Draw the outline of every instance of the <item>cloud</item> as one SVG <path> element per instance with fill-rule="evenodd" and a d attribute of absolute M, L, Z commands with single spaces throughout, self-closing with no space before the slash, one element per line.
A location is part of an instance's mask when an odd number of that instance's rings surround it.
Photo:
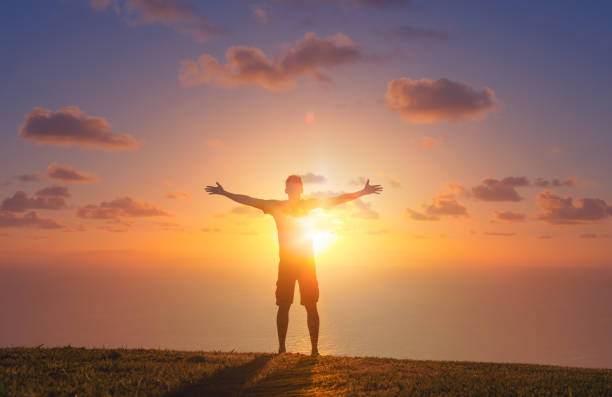
<path fill-rule="evenodd" d="M 319 0 L 319 3 L 335 4 L 349 6 L 359 6 L 377 8 L 381 9 L 395 7 L 399 7 L 408 6 L 412 4 L 412 0 Z M 282 0 L 287 4 L 297 5 L 302 6 L 306 6 L 315 3 L 311 0 Z"/>
<path fill-rule="evenodd" d="M 536 202 L 543 212 L 537 215 L 537 218 L 543 221 L 554 224 L 580 224 L 597 222 L 606 219 L 612 215 L 612 207 L 607 205 L 606 201 L 595 198 L 581 198 L 574 200 L 569 196 L 562 197 L 550 190 L 546 190 L 539 193 L 536 198 Z"/>
<path fill-rule="evenodd" d="M 109 224 L 98 226 L 97 229 L 109 232 L 116 233 L 120 233 L 127 232 L 131 229 L 129 225 L 113 223 L 109 223 Z"/>
<path fill-rule="evenodd" d="M 401 188 L 401 184 L 399 180 L 394 176 L 390 176 L 389 179 L 389 184 L 394 188 Z"/>
<path fill-rule="evenodd" d="M 313 174 L 312 172 L 308 172 L 308 173 L 300 175 L 301 179 L 304 184 L 322 184 L 327 182 L 327 178 L 325 176 L 321 175 Z"/>
<path fill-rule="evenodd" d="M 164 194 L 164 197 L 168 199 L 191 199 L 192 197 L 189 193 L 181 191 L 175 191 L 170 191 Z"/>
<path fill-rule="evenodd" d="M 419 145 L 422 149 L 428 149 L 439 145 L 442 144 L 443 140 L 441 137 L 437 138 L 433 138 L 428 136 L 423 136 L 419 138 L 411 138 L 410 141 L 415 144 Z"/>
<path fill-rule="evenodd" d="M 35 211 L 30 211 L 26 213 L 21 217 L 8 211 L 0 211 L 0 228 L 19 227 L 33 227 L 43 229 L 58 229 L 64 227 L 57 221 L 52 219 L 39 217 Z"/>
<path fill-rule="evenodd" d="M 251 7 L 251 11 L 253 15 L 260 23 L 264 24 L 268 24 L 271 20 L 271 15 L 269 11 L 268 11 L 264 8 L 260 6 L 252 5 Z"/>
<path fill-rule="evenodd" d="M 564 180 L 561 180 L 557 178 L 550 180 L 543 178 L 536 178 L 534 185 L 538 187 L 573 187 L 584 186 L 585 184 L 580 181 L 577 177 L 570 177 Z"/>
<path fill-rule="evenodd" d="M 506 237 L 515 236 L 516 234 L 517 233 L 503 232 L 483 232 L 484 235 L 493 236 L 497 236 Z"/>
<path fill-rule="evenodd" d="M 217 148 L 225 147 L 226 146 L 223 141 L 217 138 L 212 138 L 214 139 L 207 139 L 205 143 L 208 147 Z"/>
<path fill-rule="evenodd" d="M 31 140 L 38 144 L 47 144 L 63 146 L 71 146 L 76 145 L 84 147 L 113 151 L 138 148 L 139 144 L 129 134 L 118 134 L 111 132 L 110 126 L 104 118 L 90 116 L 81 111 L 77 106 L 67 106 L 55 112 L 41 108 L 35 108 L 26 114 L 24 123 L 20 127 L 19 134 L 20 138 Z"/>
<path fill-rule="evenodd" d="M 76 212 L 77 217 L 85 219 L 99 219 L 116 220 L 122 218 L 153 217 L 166 216 L 171 216 L 167 212 L 151 203 L 136 200 L 126 196 L 107 202 L 102 202 L 97 205 L 88 205 L 79 207 Z"/>
<path fill-rule="evenodd" d="M 409 78 L 403 77 L 389 82 L 383 103 L 391 110 L 399 114 L 403 120 L 409 123 L 420 123 L 453 122 L 465 120 L 478 120 L 484 118 L 487 112 L 494 109 L 497 102 L 494 91 L 486 87 L 479 91 L 464 84 L 445 79 L 433 81 L 428 79 L 413 80 Z"/>
<path fill-rule="evenodd" d="M 68 188 L 64 186 L 50 186 L 42 189 L 36 192 L 36 196 L 43 197 L 69 197 L 70 195 L 68 191 Z"/>
<path fill-rule="evenodd" d="M 607 234 L 601 233 L 584 233 L 579 235 L 579 237 L 582 239 L 591 239 L 606 238 L 610 238 L 611 236 Z"/>
<path fill-rule="evenodd" d="M 363 186 L 366 184 L 367 180 L 367 178 L 361 176 L 351 179 L 349 182 L 349 184 L 357 186 Z"/>
<path fill-rule="evenodd" d="M 494 210 L 493 213 L 494 215 L 496 220 L 506 222 L 522 222 L 526 219 L 526 215 L 518 212 L 512 211 L 502 211 Z"/>
<path fill-rule="evenodd" d="M 132 22 L 150 24 L 160 24 L 171 27 L 182 34 L 192 37 L 195 41 L 202 42 L 208 40 L 217 33 L 215 27 L 206 19 L 198 15 L 195 10 L 188 1 L 180 0 L 90 0 L 90 3 L 93 8 L 99 11 L 103 10 L 111 6 L 116 13 L 126 15 Z"/>
<path fill-rule="evenodd" d="M 239 206 L 235 206 L 230 210 L 230 214 L 238 215 L 255 216 L 259 216 L 264 215 L 262 211 L 255 208 L 243 205 Z"/>
<path fill-rule="evenodd" d="M 45 176 L 39 173 L 35 173 L 31 174 L 26 174 L 20 175 L 15 178 L 21 182 L 34 182 L 41 181 L 45 179 Z"/>
<path fill-rule="evenodd" d="M 438 192 L 431 200 L 431 204 L 421 204 L 421 212 L 407 208 L 405 214 L 409 219 L 420 221 L 435 221 L 439 220 L 441 216 L 460 217 L 468 217 L 467 209 L 457 201 L 458 195 L 463 194 L 464 189 L 461 185 L 455 184 L 450 184 L 447 186 L 448 192 Z"/>
<path fill-rule="evenodd" d="M 440 30 L 428 28 L 415 27 L 410 25 L 404 24 L 391 29 L 386 32 L 387 36 L 394 36 L 403 39 L 430 39 L 445 40 L 450 38 L 448 32 Z"/>
<path fill-rule="evenodd" d="M 305 76 L 328 82 L 330 78 L 323 72 L 341 65 L 355 63 L 366 59 L 361 49 L 347 36 L 341 33 L 325 38 L 319 38 L 313 33 L 306 33 L 303 39 L 278 57 L 273 59 L 269 58 L 258 48 L 239 46 L 232 46 L 226 51 L 227 64 L 221 66 L 216 58 L 208 54 L 203 54 L 196 61 L 190 60 L 182 61 L 178 79 L 185 86 L 192 86 L 205 84 L 228 88 L 252 85 L 257 85 L 271 91 L 278 91 L 292 89 L 297 85 L 296 78 Z"/>
<path fill-rule="evenodd" d="M 371 208 L 371 203 L 367 203 L 361 200 L 362 199 L 358 199 L 353 201 L 353 205 L 356 210 L 351 213 L 351 216 L 355 218 L 366 219 L 378 219 L 380 214 Z"/>
<path fill-rule="evenodd" d="M 333 2 L 333 1 L 352 4 L 357 5 L 372 7 L 381 8 L 393 7 L 402 6 L 407 6 L 411 4 L 413 0 L 328 0 Z"/>
<path fill-rule="evenodd" d="M 160 227 L 161 230 L 168 231 L 184 231 L 185 229 L 186 228 L 182 225 L 178 223 L 172 222 L 160 222 L 156 224 Z"/>
<path fill-rule="evenodd" d="M 510 201 L 515 202 L 523 199 L 518 193 L 515 188 L 518 187 L 529 186 L 529 182 L 527 178 L 523 177 L 507 177 L 501 180 L 493 178 L 486 178 L 482 180 L 480 185 L 472 188 L 472 195 L 477 199 L 485 201 Z"/>
<path fill-rule="evenodd" d="M 65 187 L 53 186 L 39 190 L 33 197 L 28 197 L 26 193 L 20 190 L 14 193 L 13 196 L 4 199 L 0 205 L 0 210 L 11 212 L 24 212 L 33 209 L 40 209 L 57 210 L 66 208 L 66 203 L 64 198 L 69 196 L 67 189 Z"/>
<path fill-rule="evenodd" d="M 372 235 L 382 235 L 390 233 L 388 229 L 379 229 L 377 230 L 372 230 L 366 231 L 367 234 Z"/>
<path fill-rule="evenodd" d="M 53 163 L 48 166 L 47 171 L 47 178 L 58 181 L 64 183 L 89 183 L 94 182 L 98 180 L 98 178 L 89 174 L 89 173 L 77 171 L 72 167 L 68 165 L 60 165 L 56 163 Z"/>
<path fill-rule="evenodd" d="M 217 233 L 223 231 L 219 228 L 213 228 L 205 227 L 200 229 L 203 232 L 212 232 Z"/>

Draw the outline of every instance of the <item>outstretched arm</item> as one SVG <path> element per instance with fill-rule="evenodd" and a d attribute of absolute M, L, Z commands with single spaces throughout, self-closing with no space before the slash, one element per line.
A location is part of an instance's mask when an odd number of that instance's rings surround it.
<path fill-rule="evenodd" d="M 209 194 L 214 195 L 216 194 L 224 196 L 238 203 L 249 206 L 264 210 L 263 209 L 264 207 L 269 200 L 258 199 L 245 195 L 240 194 L 236 194 L 228 192 L 216 181 L 216 186 L 206 186 L 205 189 Z"/>
<path fill-rule="evenodd" d="M 346 202 L 355 200 L 365 195 L 372 194 L 379 194 L 383 189 L 381 185 L 370 185 L 369 180 L 368 179 L 363 189 L 352 193 L 348 193 L 327 199 L 321 201 L 321 207 L 326 208 L 330 208 L 337 205 L 342 204 Z"/>

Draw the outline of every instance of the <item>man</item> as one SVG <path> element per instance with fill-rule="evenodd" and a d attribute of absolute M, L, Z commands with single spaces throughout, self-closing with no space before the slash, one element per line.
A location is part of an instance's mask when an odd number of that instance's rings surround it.
<path fill-rule="evenodd" d="M 303 187 L 301 177 L 297 175 L 290 175 L 286 180 L 286 187 L 285 191 L 288 196 L 288 200 L 266 200 L 254 198 L 244 195 L 229 193 L 217 182 L 215 186 L 206 186 L 205 190 L 210 194 L 222 195 L 236 202 L 257 208 L 274 217 L 278 233 L 279 249 L 279 258 L 278 277 L 276 285 L 276 302 L 278 306 L 277 319 L 277 328 L 279 343 L 279 354 L 286 351 L 285 342 L 288 325 L 288 313 L 293 300 L 295 282 L 299 282 L 300 294 L 300 303 L 305 306 L 307 313 L 307 321 L 312 347 L 312 356 L 318 355 L 319 316 L 316 305 L 319 297 L 319 290 L 316 275 L 312 236 L 308 226 L 307 217 L 310 211 L 316 208 L 329 208 L 358 198 L 368 194 L 379 194 L 382 190 L 381 185 L 370 185 L 368 180 L 362 190 L 324 199 L 302 199 Z"/>

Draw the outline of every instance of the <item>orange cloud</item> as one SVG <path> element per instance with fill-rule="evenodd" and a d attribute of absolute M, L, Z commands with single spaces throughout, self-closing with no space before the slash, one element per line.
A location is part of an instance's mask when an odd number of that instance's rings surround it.
<path fill-rule="evenodd" d="M 179 75 L 179 79 L 184 86 L 193 86 L 203 84 L 210 84 L 226 88 L 253 85 L 258 85 L 270 91 L 280 91 L 294 88 L 297 84 L 296 79 L 301 76 L 308 76 L 323 81 L 331 80 L 322 71 L 341 65 L 358 62 L 365 58 L 360 48 L 347 36 L 341 33 L 320 40 L 314 33 L 306 33 L 303 39 L 276 59 L 269 58 L 258 48 L 239 46 L 232 46 L 226 51 L 227 64 L 221 66 L 216 58 L 208 54 L 201 55 L 197 61 L 187 60 L 181 62 L 182 66 Z"/>
<path fill-rule="evenodd" d="M 98 205 L 87 205 L 78 208 L 76 212 L 77 217 L 85 219 L 106 219 L 115 220 L 126 217 L 149 217 L 170 216 L 170 214 L 153 204 L 143 201 L 139 201 L 126 196 L 107 202 L 102 202 Z"/>
<path fill-rule="evenodd" d="M 223 141 L 217 138 L 213 138 L 215 139 L 210 139 L 205 142 L 207 146 L 215 148 L 225 147 L 225 145 Z"/>
<path fill-rule="evenodd" d="M 517 233 L 505 232 L 483 232 L 484 235 L 492 236 L 505 237 L 509 237 L 517 235 L 515 234 Z"/>
<path fill-rule="evenodd" d="M 611 238 L 612 236 L 608 235 L 610 234 L 600 233 L 584 233 L 579 235 L 579 237 L 583 239 L 590 239 L 607 238 Z"/>
<path fill-rule="evenodd" d="M 172 222 L 160 222 L 156 224 L 160 227 L 161 230 L 168 231 L 183 231 L 185 230 L 184 226 L 178 223 Z"/>
<path fill-rule="evenodd" d="M 427 136 L 423 136 L 419 138 L 413 138 L 412 137 L 411 142 L 417 144 L 422 148 L 424 149 L 428 149 L 441 144 L 444 140 L 441 138 L 434 138 Z"/>
<path fill-rule="evenodd" d="M 166 193 L 165 192 L 164 197 L 168 199 L 191 199 L 192 197 L 189 193 L 181 191 L 170 191 Z"/>
<path fill-rule="evenodd" d="M 25 121 L 20 127 L 19 134 L 20 138 L 31 140 L 39 144 L 47 144 L 63 146 L 71 146 L 76 145 L 84 147 L 113 151 L 138 148 L 139 144 L 129 134 L 118 134 L 111 132 L 110 127 L 106 120 L 100 117 L 92 117 L 84 113 L 76 106 L 67 106 L 55 112 L 41 108 L 35 108 L 26 114 Z"/>
<path fill-rule="evenodd" d="M 387 87 L 384 103 L 389 109 L 399 114 L 402 119 L 409 123 L 420 123 L 453 122 L 465 120 L 476 120 L 484 118 L 487 112 L 494 108 L 497 101 L 493 90 L 486 88 L 478 91 L 464 84 L 445 79 L 433 81 L 428 79 L 413 80 L 409 78 L 403 77 L 402 78 L 390 81 Z"/>
<path fill-rule="evenodd" d="M 254 5 L 250 7 L 253 15 L 260 23 L 264 24 L 268 24 L 271 20 L 271 16 L 269 12 L 264 8 L 260 6 L 256 6 Z"/>
<path fill-rule="evenodd" d="M 604 220 L 612 215 L 612 206 L 610 206 L 603 200 L 595 198 L 580 198 L 575 201 L 570 196 L 562 197 L 550 190 L 539 192 L 536 198 L 536 203 L 542 208 L 543 212 L 537 215 L 538 219 L 554 224 L 579 224 L 596 222 Z"/>
<path fill-rule="evenodd" d="M 421 212 L 407 208 L 405 213 L 408 218 L 419 221 L 435 221 L 439 220 L 441 216 L 462 217 L 468 217 L 467 209 L 457 201 L 457 196 L 463 192 L 464 188 L 457 184 L 452 184 L 448 186 L 449 192 L 438 192 L 431 200 L 431 204 L 421 204 L 422 210 Z"/>
<path fill-rule="evenodd" d="M 389 183 L 391 186 L 392 187 L 397 188 L 401 188 L 401 184 L 399 180 L 394 176 L 390 176 L 389 179 Z"/>
<path fill-rule="evenodd" d="M 77 171 L 72 167 L 68 165 L 60 165 L 56 163 L 53 163 L 48 166 L 47 173 L 47 177 L 50 179 L 65 183 L 89 183 L 94 182 L 98 180 L 98 178 L 89 174 L 89 173 Z"/>
<path fill-rule="evenodd" d="M 236 215 L 257 216 L 263 215 L 263 213 L 261 210 L 251 207 L 243 205 L 239 205 L 241 206 L 236 206 L 231 209 L 229 213 Z"/>

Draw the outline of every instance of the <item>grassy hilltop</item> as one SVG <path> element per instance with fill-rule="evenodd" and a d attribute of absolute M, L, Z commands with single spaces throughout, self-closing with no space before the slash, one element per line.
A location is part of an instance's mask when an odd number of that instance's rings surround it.
<path fill-rule="evenodd" d="M 612 370 L 585 369 L 535 365 L 401 360 L 382 358 L 362 358 L 323 356 L 315 358 L 297 354 L 276 355 L 259 353 L 192 352 L 157 350 L 131 349 L 87 349 L 67 347 L 63 348 L 0 348 L 0 396 L 137 396 L 288 396 L 311 395 L 382 396 L 452 396 L 508 395 L 517 396 L 612 396 Z"/>

